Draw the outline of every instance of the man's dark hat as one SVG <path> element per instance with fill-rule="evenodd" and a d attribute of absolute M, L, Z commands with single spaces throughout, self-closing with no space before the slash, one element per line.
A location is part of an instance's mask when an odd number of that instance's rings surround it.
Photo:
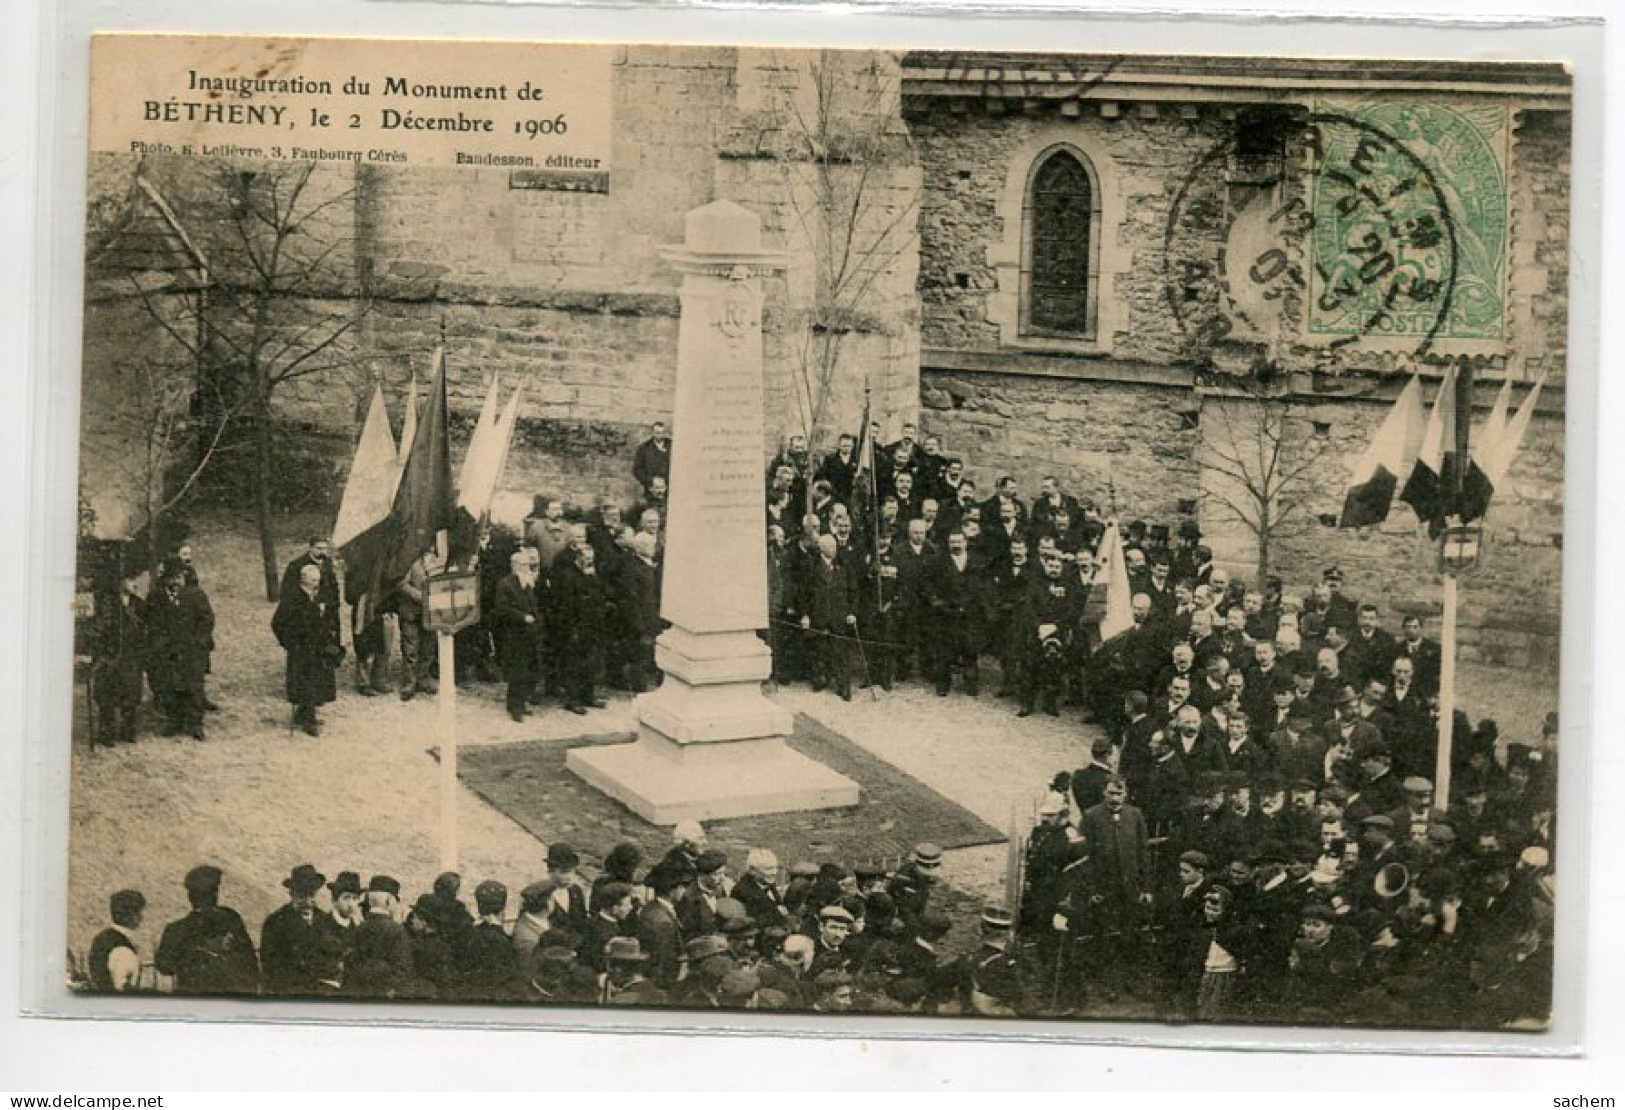
<path fill-rule="evenodd" d="M 184 887 L 190 893 L 207 893 L 218 892 L 223 875 L 220 869 L 211 865 L 201 865 L 188 872 L 184 879 Z"/>
<path fill-rule="evenodd" d="M 379 892 L 388 894 L 399 899 L 401 889 L 399 881 L 388 875 L 374 875 L 370 880 L 367 888 L 368 892 Z"/>
<path fill-rule="evenodd" d="M 436 896 L 449 900 L 456 898 L 460 890 L 461 877 L 458 873 L 447 871 L 437 876 L 433 885 L 433 891 Z"/>
<path fill-rule="evenodd" d="M 707 849 L 699 854 L 695 861 L 694 867 L 697 873 L 703 875 L 713 874 L 723 868 L 727 862 L 727 853 L 718 849 Z"/>
<path fill-rule="evenodd" d="M 1344 578 L 1343 573 L 1340 568 L 1334 565 L 1325 569 L 1322 577 L 1324 582 L 1342 582 Z"/>
<path fill-rule="evenodd" d="M 358 873 L 351 871 L 342 871 L 337 876 L 327 887 L 334 898 L 344 894 L 361 895 L 362 887 Z"/>
<path fill-rule="evenodd" d="M 146 899 L 140 891 L 126 889 L 114 893 L 109 900 L 111 914 L 116 919 L 144 910 L 146 905 Z"/>
<path fill-rule="evenodd" d="M 288 878 L 284 879 L 282 884 L 294 897 L 304 897 L 315 893 L 326 884 L 326 876 L 317 871 L 313 865 L 306 863 L 295 867 Z"/>
<path fill-rule="evenodd" d="M 579 854 L 569 845 L 561 842 L 549 845 L 546 858 L 547 867 L 551 870 L 566 870 L 573 869 L 579 865 Z"/>

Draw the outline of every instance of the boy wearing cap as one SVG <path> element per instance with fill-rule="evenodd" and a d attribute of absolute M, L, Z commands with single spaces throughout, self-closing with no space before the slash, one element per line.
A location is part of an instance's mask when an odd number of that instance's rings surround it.
<path fill-rule="evenodd" d="M 843 950 L 843 945 L 851 934 L 854 923 L 854 916 L 839 903 L 821 908 L 818 915 L 818 934 L 815 940 L 815 950 L 810 975 L 815 979 L 823 973 L 832 970 L 845 971 L 851 964 L 851 953 Z"/>
<path fill-rule="evenodd" d="M 942 850 L 937 844 L 922 842 L 915 847 L 909 860 L 904 863 L 893 877 L 887 891 L 895 903 L 899 919 L 911 928 L 926 910 L 942 861 Z"/>

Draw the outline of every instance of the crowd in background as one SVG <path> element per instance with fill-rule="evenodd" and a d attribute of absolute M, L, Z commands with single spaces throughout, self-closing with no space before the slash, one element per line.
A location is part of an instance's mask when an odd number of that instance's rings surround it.
<path fill-rule="evenodd" d="M 590 886 L 566 847 L 550 853 L 548 879 L 523 888 L 515 921 L 502 883 L 480 883 L 470 916 L 450 876 L 401 914 L 399 885 L 382 875 L 362 890 L 348 871 L 331 887 L 290 876 L 303 971 L 288 977 L 282 928 L 267 921 L 258 950 L 235 928 L 241 979 L 203 986 L 161 945 L 155 966 L 182 989 L 374 995 L 1002 1013 L 1073 1012 L 1129 996 L 1174 1017 L 1449 1023 L 1466 1010 L 1488 1023 L 1543 1016 L 1550 991 L 1556 719 L 1536 742 L 1500 744 L 1495 722 L 1452 719 L 1451 797 L 1437 798 L 1440 652 L 1417 613 L 1394 618 L 1376 600 L 1348 597 L 1336 566 L 1302 592 L 1274 579 L 1247 585 L 1216 564 L 1195 523 L 1129 523 L 1118 529 L 1130 598 L 1130 625 L 1105 637 L 1107 516 L 1046 477 L 1029 504 L 1011 476 L 982 494 L 958 460 L 905 424 L 899 441 L 871 450 L 845 434 L 818 460 L 797 436 L 767 466 L 766 534 L 775 683 L 806 682 L 849 699 L 858 684 L 889 689 L 918 675 L 940 695 L 979 695 L 987 673 L 1021 716 L 1075 706 L 1102 728 L 1086 757 L 1052 781 L 1027 847 L 1021 905 L 987 912 L 976 957 L 937 958 L 948 923 L 928 897 L 939 853 L 928 845 L 899 875 L 804 864 L 783 885 L 771 853 L 753 853 L 736 880 L 725 857 L 690 837 L 646 874 L 612 850 Z M 548 697 L 579 714 L 601 704 L 606 684 L 637 692 L 659 681 L 654 661 L 671 440 L 659 424 L 633 460 L 643 499 L 630 507 L 605 497 L 585 515 L 543 496 L 521 529 L 491 528 L 481 540 L 481 623 L 458 634 L 458 679 L 502 679 L 514 720 Z M 146 598 L 129 583 L 104 620 L 99 741 L 133 740 L 143 674 L 168 731 L 202 737 L 213 615 L 183 548 Z M 296 725 L 315 735 L 341 659 L 341 570 L 320 535 L 288 568 L 272 627 L 287 653 L 287 692 Z M 422 623 L 425 582 L 442 568 L 427 553 L 382 607 L 352 624 L 358 692 L 387 693 L 393 655 L 402 699 L 433 689 L 435 656 Z M 225 917 L 212 903 L 193 912 L 217 926 Z"/>

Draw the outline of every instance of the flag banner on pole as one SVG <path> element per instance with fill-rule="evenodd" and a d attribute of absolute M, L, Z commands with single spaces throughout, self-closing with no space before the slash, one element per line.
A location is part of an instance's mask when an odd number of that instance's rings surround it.
<path fill-rule="evenodd" d="M 1448 471 L 1454 464 L 1455 387 L 1456 373 L 1455 366 L 1451 365 L 1444 375 L 1426 423 L 1419 452 L 1400 494 L 1400 500 L 1412 507 L 1421 522 L 1429 525 L 1430 530 L 1440 526 L 1447 513 L 1446 498 L 1454 475 Z"/>
<path fill-rule="evenodd" d="M 1491 460 L 1497 456 L 1499 447 L 1507 432 L 1513 381 L 1509 377 L 1503 383 L 1489 416 L 1473 442 L 1464 479 L 1459 513 L 1464 523 L 1481 518 L 1485 515 L 1498 480 L 1493 471 Z"/>
<path fill-rule="evenodd" d="M 464 492 L 472 488 L 475 470 L 482 463 L 481 450 L 484 441 L 492 436 L 498 416 L 498 397 L 499 385 L 497 376 L 493 375 L 475 427 L 466 449 L 457 478 L 460 505 L 464 504 Z"/>
<path fill-rule="evenodd" d="M 876 495 L 873 459 L 874 442 L 871 430 L 870 401 L 866 394 L 854 455 L 854 468 L 851 493 L 853 523 L 859 534 L 868 536 L 871 544 L 878 547 L 879 505 Z"/>
<path fill-rule="evenodd" d="M 447 391 L 442 354 L 437 350 L 435 360 L 436 373 L 425 410 L 419 421 L 395 496 L 389 523 L 389 543 L 383 558 L 378 561 L 379 586 L 391 586 L 404 578 L 414 562 L 435 545 L 437 533 L 452 528 L 454 507 L 447 427 Z"/>
<path fill-rule="evenodd" d="M 1547 377 L 1543 374 L 1535 383 L 1514 416 L 1507 424 L 1490 451 L 1483 459 L 1485 472 L 1492 483 L 1498 487 L 1502 484 L 1532 420 L 1540 394 Z"/>
<path fill-rule="evenodd" d="M 1475 438 L 1472 453 L 1481 466 L 1492 455 L 1499 440 L 1506 430 L 1510 414 L 1512 390 L 1512 379 L 1509 377 L 1504 380 L 1491 412 L 1484 425 Z M 1489 472 L 1485 466 L 1485 473 Z"/>
<path fill-rule="evenodd" d="M 1400 481 L 1410 474 L 1420 451 L 1425 423 L 1420 377 L 1413 375 L 1402 391 L 1356 468 L 1353 481 L 1346 494 L 1339 524 L 1340 528 L 1356 528 L 1380 523 L 1387 518 Z"/>
<path fill-rule="evenodd" d="M 1103 641 L 1109 640 L 1133 627 L 1132 596 L 1121 539 L 1115 521 L 1107 527 L 1102 539 L 1101 563 L 1104 568 L 1105 607 L 1100 626 L 1100 636 Z"/>
<path fill-rule="evenodd" d="M 516 388 L 501 413 L 491 404 L 492 418 L 486 423 L 483 413 L 465 457 L 458 486 L 456 524 L 453 530 L 452 548 L 461 556 L 477 551 L 479 527 L 487 519 L 496 488 L 506 463 L 523 389 Z M 495 383 L 487 403 L 495 401 Z"/>
<path fill-rule="evenodd" d="M 391 428 L 381 384 L 375 386 L 341 498 L 331 537 L 334 547 L 341 549 L 357 537 L 387 519 L 392 505 L 397 477 L 397 449 Z"/>
<path fill-rule="evenodd" d="M 402 430 L 398 453 L 401 466 L 404 467 L 414 444 L 419 418 L 418 380 L 414 370 L 410 383 L 407 401 L 403 417 Z M 434 357 L 431 379 L 441 371 L 443 353 L 437 348 Z"/>
<path fill-rule="evenodd" d="M 343 559 L 345 600 L 356 607 L 355 628 L 366 628 L 383 599 L 372 592 L 378 567 L 389 541 L 389 521 L 400 472 L 395 443 L 381 386 L 376 385 L 346 482 L 331 539 Z"/>

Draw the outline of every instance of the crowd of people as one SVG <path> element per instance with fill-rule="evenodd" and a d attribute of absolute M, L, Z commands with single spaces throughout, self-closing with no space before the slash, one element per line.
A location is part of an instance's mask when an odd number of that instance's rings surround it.
<path fill-rule="evenodd" d="M 140 891 L 121 890 L 110 898 L 111 923 L 92 940 L 81 969 L 85 989 L 211 995 L 632 1005 L 827 1011 L 1014 1013 L 1021 987 L 1011 913 L 984 911 L 980 949 L 952 956 L 941 944 L 953 928 L 937 889 L 942 849 L 924 842 L 893 871 L 881 865 L 797 862 L 784 869 L 771 849 L 751 848 L 739 862 L 709 844 L 704 825 L 689 820 L 675 827 L 670 851 L 647 866 L 637 845 L 620 843 L 591 863 L 589 879 L 579 852 L 563 842 L 547 846 L 544 875 L 513 894 L 500 880 L 482 880 L 465 901 L 459 874 L 445 873 L 417 897 L 405 900 L 398 879 L 343 870 L 330 879 L 310 864 L 297 864 L 283 882 L 289 901 L 266 917 L 255 941 L 239 914 L 221 903 L 222 871 L 211 865 L 196 866 L 183 880 L 191 912 L 164 927 L 150 960 L 138 945 L 147 900 Z"/>
<path fill-rule="evenodd" d="M 1501 744 L 1494 721 L 1451 720 L 1452 758 L 1439 768 L 1439 645 L 1425 636 L 1421 614 L 1404 615 L 1343 593 L 1343 574 L 1329 567 L 1307 592 L 1294 593 L 1276 578 L 1248 586 L 1217 565 L 1194 522 L 1128 524 L 1119 540 L 1131 597 L 1131 626 L 1103 638 L 1108 569 L 1100 564 L 1109 528 L 1099 506 L 1046 477 L 1030 505 L 1004 476 L 985 497 L 937 439 L 911 427 L 872 454 L 850 435 L 814 460 L 802 436 L 768 463 L 766 520 L 774 683 L 806 682 L 849 699 L 856 684 L 891 689 L 917 674 L 942 695 L 978 696 L 985 671 L 1021 717 L 1080 707 L 1100 728 L 1084 766 L 1056 775 L 1027 848 L 1021 905 L 987 911 L 983 949 L 973 960 L 936 958 L 948 919 L 931 909 L 932 851 L 917 853 L 906 874 L 851 873 L 836 863 L 796 867 L 781 893 L 776 860 L 754 851 L 736 883 L 723 857 L 691 839 L 641 876 L 614 850 L 591 887 L 577 873 L 575 854 L 561 847 L 547 879 L 521 891 L 519 921 L 504 926 L 504 885 L 489 880 L 475 889 L 476 915 L 457 904 L 454 878 L 419 899 L 397 924 L 400 889 L 379 876 L 364 891 L 347 871 L 332 891 L 335 911 L 315 908 L 314 874 L 290 876 L 300 926 L 282 922 L 313 945 L 326 931 L 351 944 L 377 933 L 383 961 L 325 939 L 303 978 L 288 979 L 279 955 L 287 930 L 267 922 L 255 982 L 274 992 L 930 1011 L 1078 1013 L 1123 996 L 1170 1017 L 1460 1024 L 1544 1017 L 1550 990 L 1556 719 L 1537 742 Z M 536 703 L 554 697 L 572 713 L 601 705 L 606 684 L 638 692 L 661 678 L 653 665 L 671 441 L 662 424 L 637 451 L 632 469 L 644 498 L 630 507 L 604 498 L 585 520 L 558 499 L 538 498 L 521 529 L 492 528 L 481 539 L 482 622 L 458 635 L 458 678 L 501 678 L 509 713 L 521 722 Z M 97 664 L 107 676 L 97 738 L 132 740 L 144 671 L 167 729 L 202 739 L 212 612 L 185 555 L 165 565 L 148 599 L 127 582 L 103 641 L 115 645 Z M 342 657 L 340 571 L 322 536 L 285 574 L 273 628 L 285 651 L 294 724 L 315 736 Z M 389 603 L 352 627 L 358 692 L 387 693 L 392 652 L 403 699 L 433 688 L 435 652 L 422 649 L 425 582 L 442 568 L 428 551 L 399 585 Z M 155 965 L 192 990 L 162 945 Z M 241 990 L 255 955 L 244 931 Z M 1433 778 L 1451 772 L 1450 796 L 1437 798 Z"/>

